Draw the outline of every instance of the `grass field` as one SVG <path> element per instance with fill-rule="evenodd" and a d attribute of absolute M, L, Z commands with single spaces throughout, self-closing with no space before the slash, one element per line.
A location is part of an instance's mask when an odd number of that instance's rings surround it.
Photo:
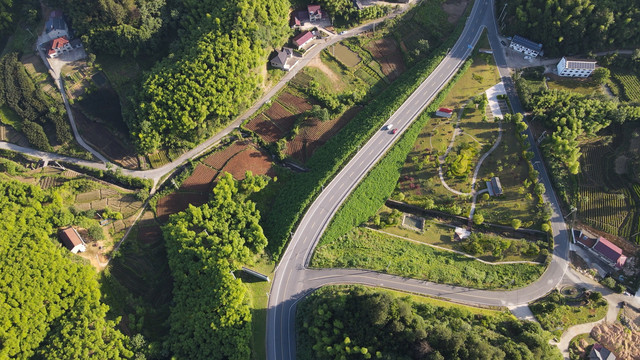
<path fill-rule="evenodd" d="M 322 243 L 317 247 L 312 260 L 312 266 L 319 268 L 357 268 L 374 270 L 396 275 L 442 283 L 482 289 L 508 289 L 522 287 L 536 280 L 544 270 L 543 266 L 524 264 L 492 265 L 485 264 L 451 252 L 439 250 L 364 228 L 356 228 L 334 243 Z"/>
<path fill-rule="evenodd" d="M 153 168 L 157 168 L 162 166 L 170 162 L 170 161 L 167 155 L 166 150 L 160 150 L 154 154 L 149 154 L 147 157 L 150 163 Z"/>
<path fill-rule="evenodd" d="M 565 90 L 586 95 L 594 95 L 603 93 L 602 88 L 600 85 L 589 79 L 560 78 L 557 77 L 547 82 L 549 89 Z"/>
<path fill-rule="evenodd" d="M 21 123 L 18 115 L 5 104 L 0 107 L 0 122 L 3 124 L 8 125 L 19 131 L 21 127 Z"/>

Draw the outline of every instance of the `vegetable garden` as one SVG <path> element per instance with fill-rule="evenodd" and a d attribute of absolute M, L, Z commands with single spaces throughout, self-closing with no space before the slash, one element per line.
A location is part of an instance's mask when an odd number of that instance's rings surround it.
<path fill-rule="evenodd" d="M 623 73 L 614 73 L 613 75 L 616 80 L 619 81 L 623 88 L 624 95 L 626 96 L 627 100 L 635 102 L 640 102 L 640 80 L 637 74 Z"/>

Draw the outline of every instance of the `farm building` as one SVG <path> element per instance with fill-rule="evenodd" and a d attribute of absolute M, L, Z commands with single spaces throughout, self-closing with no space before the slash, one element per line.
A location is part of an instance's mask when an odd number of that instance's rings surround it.
<path fill-rule="evenodd" d="M 596 60 L 588 60 L 568 59 L 564 56 L 557 65 L 557 73 L 559 76 L 572 77 L 588 77 L 595 70 L 596 66 Z"/>
<path fill-rule="evenodd" d="M 66 36 L 62 36 L 64 37 L 59 37 L 53 40 L 50 44 L 48 49 L 47 54 L 50 58 L 55 58 L 64 52 L 72 50 L 73 48 Z"/>
<path fill-rule="evenodd" d="M 494 177 L 490 179 L 492 180 L 486 182 L 487 188 L 490 196 L 499 196 L 503 194 L 503 190 L 500 182 L 499 177 Z"/>
<path fill-rule="evenodd" d="M 309 31 L 304 31 L 297 35 L 292 39 L 293 44 L 298 48 L 296 49 L 301 49 L 305 45 L 314 38 L 314 34 Z"/>
<path fill-rule="evenodd" d="M 319 5 L 308 5 L 307 7 L 309 20 L 311 21 L 320 20 L 322 17 L 322 13 L 321 6 Z"/>
<path fill-rule="evenodd" d="M 453 110 L 454 109 L 451 109 L 442 107 L 438 109 L 435 114 L 436 116 L 441 117 L 449 118 L 452 116 Z"/>
<path fill-rule="evenodd" d="M 468 230 L 464 228 L 458 227 L 455 228 L 454 237 L 454 241 L 458 241 L 463 240 L 467 238 L 471 235 L 471 232 Z"/>
<path fill-rule="evenodd" d="M 75 254 L 79 252 L 83 252 L 86 251 L 85 243 L 77 231 L 72 227 L 70 226 L 66 228 L 59 231 L 59 236 L 62 242 L 71 252 Z"/>
<path fill-rule="evenodd" d="M 283 47 L 282 50 L 276 50 L 276 55 L 270 60 L 270 64 L 274 67 L 287 71 L 294 67 L 297 63 L 297 61 L 294 57 L 293 53 L 293 49 L 285 47 Z"/>
<path fill-rule="evenodd" d="M 621 269 L 626 263 L 627 257 L 623 255 L 622 249 L 603 237 L 599 237 L 595 244 L 592 248 L 597 255 L 604 260 L 617 268 Z"/>
<path fill-rule="evenodd" d="M 602 345 L 598 343 L 595 343 L 592 348 L 588 358 L 590 360 L 616 360 L 616 356 L 609 350 Z"/>
<path fill-rule="evenodd" d="M 51 12 L 49 17 L 45 24 L 45 31 L 50 40 L 52 40 L 61 37 L 65 37 L 69 35 L 68 30 L 67 24 L 64 20 L 62 12 L 58 10 L 55 10 Z"/>
<path fill-rule="evenodd" d="M 510 48 L 529 56 L 533 57 L 537 57 L 538 55 L 542 53 L 542 44 L 534 42 L 521 36 L 515 35 L 511 41 Z"/>

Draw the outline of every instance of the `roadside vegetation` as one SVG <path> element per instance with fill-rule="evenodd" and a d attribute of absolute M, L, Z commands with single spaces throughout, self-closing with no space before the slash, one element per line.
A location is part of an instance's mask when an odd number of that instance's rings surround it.
<path fill-rule="evenodd" d="M 323 239 L 316 249 L 310 265 L 317 268 L 349 268 L 368 269 L 401 276 L 441 283 L 481 289 L 509 289 L 523 287 L 535 281 L 544 271 L 545 266 L 526 263 L 494 265 L 486 264 L 459 254 L 434 248 L 426 245 L 413 242 L 366 228 L 356 228 L 332 242 Z"/>
<path fill-rule="evenodd" d="M 564 295 L 556 290 L 550 294 L 533 302 L 530 306 L 530 308 L 543 328 L 554 333 L 559 338 L 565 330 L 574 325 L 593 322 L 600 320 L 606 315 L 608 307 L 608 303 L 599 292 L 577 292 L 577 294 L 572 294 Z"/>
<path fill-rule="evenodd" d="M 296 315 L 297 343 L 299 356 L 306 359 L 375 359 L 379 358 L 406 359 L 424 358 L 429 359 L 441 359 L 456 358 L 465 359 L 480 358 L 561 359 L 560 351 L 548 344 L 550 335 L 533 322 L 523 322 L 503 313 L 477 314 L 474 310 L 462 307 L 444 307 L 422 301 L 418 298 L 360 286 L 328 286 L 315 291 L 298 305 Z"/>

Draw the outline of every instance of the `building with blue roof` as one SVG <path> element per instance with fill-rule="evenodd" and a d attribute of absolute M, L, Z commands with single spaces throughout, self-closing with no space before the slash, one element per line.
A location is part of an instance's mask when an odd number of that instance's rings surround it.
<path fill-rule="evenodd" d="M 533 57 L 537 57 L 538 55 L 542 53 L 542 44 L 534 42 L 521 36 L 515 35 L 511 41 L 510 48 L 529 56 Z"/>

